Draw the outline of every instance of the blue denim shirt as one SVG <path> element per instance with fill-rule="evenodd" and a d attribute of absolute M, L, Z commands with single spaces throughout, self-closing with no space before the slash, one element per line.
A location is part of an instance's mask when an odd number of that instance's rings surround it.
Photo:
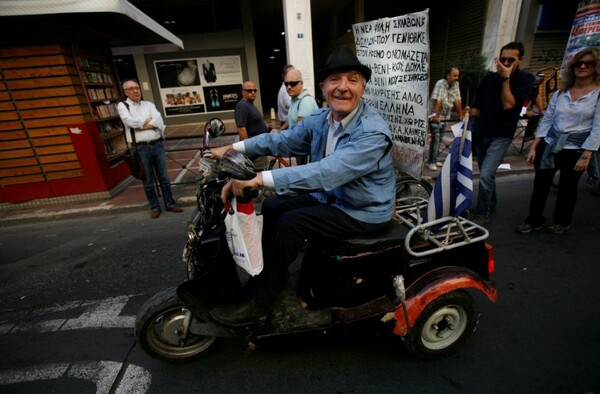
<path fill-rule="evenodd" d="M 381 223 L 391 220 L 395 195 L 395 176 L 391 154 L 392 136 L 388 126 L 377 112 L 361 102 L 355 115 L 342 132 L 334 150 L 329 156 L 325 157 L 325 152 L 329 127 L 327 118 L 332 109 L 318 110 L 288 131 L 280 133 L 267 133 L 244 141 L 244 150 L 251 156 L 269 155 L 286 156 L 294 156 L 311 155 L 311 162 L 305 165 L 282 168 L 272 172 L 276 193 L 281 196 L 292 196 L 309 192 L 322 203 L 330 203 L 357 220 L 369 223 Z"/>
<path fill-rule="evenodd" d="M 563 145 L 565 149 L 582 149 L 594 151 L 598 150 L 600 146 L 600 88 L 598 88 L 574 101 L 571 97 L 570 91 L 565 92 L 559 91 L 555 92 L 550 101 L 547 109 L 541 121 L 535 134 L 539 138 L 545 138 L 546 142 L 551 143 L 554 137 L 549 133 L 551 128 L 560 133 L 575 134 L 584 133 L 583 138 L 577 139 L 575 144 L 572 140 Z"/>

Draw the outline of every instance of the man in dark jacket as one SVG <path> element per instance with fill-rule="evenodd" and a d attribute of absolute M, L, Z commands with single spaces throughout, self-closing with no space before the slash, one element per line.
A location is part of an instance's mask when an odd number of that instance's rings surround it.
<path fill-rule="evenodd" d="M 512 42 L 501 48 L 500 57 L 495 59 L 496 71 L 485 76 L 479 85 L 471 115 L 477 117 L 475 125 L 474 142 L 480 173 L 476 214 L 474 220 L 482 224 L 488 224 L 490 213 L 494 211 L 496 206 L 495 175 L 513 138 L 521 110 L 526 99 L 531 95 L 535 78 L 532 74 L 522 70 L 517 66 L 521 63 L 524 53 L 524 46 L 518 42 Z"/>

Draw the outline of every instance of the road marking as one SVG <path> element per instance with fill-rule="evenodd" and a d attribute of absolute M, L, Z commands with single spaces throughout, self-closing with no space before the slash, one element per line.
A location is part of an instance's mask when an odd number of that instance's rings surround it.
<path fill-rule="evenodd" d="M 184 177 L 189 170 L 188 170 L 194 163 L 200 156 L 201 158 L 201 153 L 199 150 L 188 162 L 182 170 L 178 174 L 172 183 L 179 183 Z"/>
<path fill-rule="evenodd" d="M 90 381 L 96 385 L 96 394 L 100 394 L 109 393 L 122 367 L 122 363 L 111 361 L 96 361 L 94 362 L 79 362 L 71 364 L 65 363 L 47 364 L 23 368 L 0 371 L 0 386 L 39 381 L 44 381 L 65 378 L 71 378 L 82 379 Z M 151 375 L 145 368 L 130 364 L 127 368 L 115 391 L 116 394 L 142 394 L 147 392 L 151 384 Z"/>
<path fill-rule="evenodd" d="M 66 304 L 15 312 L 6 320 L 0 320 L 0 335 L 27 332 L 51 332 L 98 328 L 133 328 L 135 323 L 135 316 L 120 314 L 132 296 L 119 296 L 96 301 L 75 301 Z M 84 308 L 84 312 L 77 317 L 41 320 L 39 319 L 48 315 L 68 312 L 79 308 Z M 25 318 L 28 322 L 22 322 Z"/>

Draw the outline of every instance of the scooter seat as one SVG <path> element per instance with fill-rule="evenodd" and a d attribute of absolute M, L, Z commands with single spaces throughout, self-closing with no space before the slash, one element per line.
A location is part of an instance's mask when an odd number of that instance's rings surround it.
<path fill-rule="evenodd" d="M 392 221 L 389 226 L 382 230 L 361 236 L 344 239 L 338 239 L 322 243 L 326 253 L 333 255 L 355 255 L 361 253 L 382 251 L 394 247 L 403 247 L 405 238 L 409 231 L 409 229 L 396 221 Z"/>

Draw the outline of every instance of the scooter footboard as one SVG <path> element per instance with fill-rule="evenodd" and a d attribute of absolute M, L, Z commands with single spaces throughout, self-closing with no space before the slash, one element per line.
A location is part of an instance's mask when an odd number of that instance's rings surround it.
<path fill-rule="evenodd" d="M 417 319 L 430 302 L 443 295 L 458 289 L 465 289 L 469 288 L 479 290 L 489 298 L 491 302 L 496 302 L 497 298 L 497 289 L 495 284 L 491 281 L 485 281 L 473 271 L 458 267 L 444 267 L 428 273 L 417 280 L 406 289 L 406 308 L 410 327 L 413 327 Z M 406 335 L 410 329 L 407 326 L 407 319 L 402 307 L 398 307 L 394 313 L 394 317 L 396 321 L 393 331 L 394 334 L 402 336 Z"/>

